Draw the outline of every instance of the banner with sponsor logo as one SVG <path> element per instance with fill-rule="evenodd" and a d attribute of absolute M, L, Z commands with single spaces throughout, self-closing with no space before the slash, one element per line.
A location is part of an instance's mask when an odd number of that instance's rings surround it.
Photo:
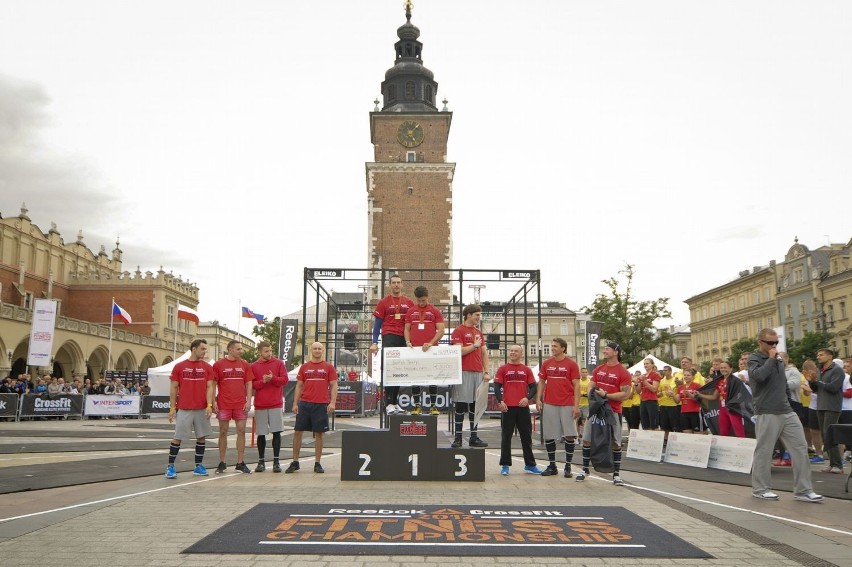
<path fill-rule="evenodd" d="M 64 394 L 52 397 L 30 395 L 23 395 L 20 417 L 33 417 L 62 416 L 82 415 L 83 411 L 83 402 L 84 396 L 81 394 Z"/>
<path fill-rule="evenodd" d="M 169 412 L 170 402 L 170 396 L 157 396 L 149 395 L 141 397 L 141 414 L 166 414 Z"/>
<path fill-rule="evenodd" d="M 134 395 L 121 396 L 117 395 L 87 395 L 85 399 L 85 415 L 89 416 L 96 415 L 100 416 L 131 415 L 138 415 L 140 408 L 140 396 Z"/>
<path fill-rule="evenodd" d="M 58 301 L 46 299 L 35 299 L 34 305 L 27 363 L 29 366 L 46 367 L 51 366 L 51 356 L 54 337 Z"/>
<path fill-rule="evenodd" d="M 279 353 L 278 358 L 284 362 L 285 367 L 288 371 L 293 368 L 293 356 L 295 353 L 295 349 L 297 337 L 298 323 L 298 319 L 282 319 L 279 337 Z"/>
<path fill-rule="evenodd" d="M 2 393 L 0 396 L 0 417 L 14 417 L 17 412 L 19 400 L 18 394 L 10 393 Z"/>
<path fill-rule="evenodd" d="M 600 339 L 603 323 L 596 321 L 586 321 L 586 356 L 585 365 L 591 375 L 593 369 L 599 365 Z"/>

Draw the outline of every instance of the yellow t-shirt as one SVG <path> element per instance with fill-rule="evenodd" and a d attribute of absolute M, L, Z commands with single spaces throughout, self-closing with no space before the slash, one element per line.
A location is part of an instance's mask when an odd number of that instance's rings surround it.
<path fill-rule="evenodd" d="M 672 407 L 680 405 L 674 400 L 673 394 L 676 390 L 675 377 L 665 378 L 661 379 L 657 393 L 658 396 L 659 406 L 664 407 Z M 671 390 L 672 394 L 667 394 L 666 390 Z"/>
<path fill-rule="evenodd" d="M 801 387 L 800 392 L 800 398 L 802 405 L 807 409 L 810 405 L 810 401 L 811 395 L 807 393 L 805 389 Z M 803 385 L 807 384 L 807 379 L 801 374 L 801 384 Z"/>
<path fill-rule="evenodd" d="M 591 383 L 590 377 L 587 377 L 585 380 L 581 377 L 579 381 L 580 383 L 580 396 L 579 407 L 588 407 L 589 403 L 588 396 L 590 381 Z"/>
<path fill-rule="evenodd" d="M 622 408 L 629 407 L 639 406 L 641 402 L 641 395 L 637 388 L 631 387 L 632 392 L 632 396 L 623 401 L 622 402 Z"/>

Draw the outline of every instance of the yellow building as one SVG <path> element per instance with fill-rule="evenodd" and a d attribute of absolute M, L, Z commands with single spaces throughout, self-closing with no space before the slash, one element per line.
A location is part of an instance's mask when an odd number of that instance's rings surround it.
<path fill-rule="evenodd" d="M 850 338 L 852 338 L 852 320 L 849 313 L 852 306 L 852 259 L 849 254 L 852 247 L 852 239 L 847 244 L 838 246 L 832 245 L 832 249 L 829 259 L 828 273 L 823 276 L 817 286 L 818 294 L 818 313 L 817 330 L 832 333 L 833 337 L 832 344 L 840 357 L 844 358 L 852 356 L 850 348 Z"/>

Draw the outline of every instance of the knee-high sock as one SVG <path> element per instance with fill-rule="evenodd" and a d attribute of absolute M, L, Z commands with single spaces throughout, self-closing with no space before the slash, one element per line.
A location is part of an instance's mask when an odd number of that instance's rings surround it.
<path fill-rule="evenodd" d="M 615 475 L 619 474 L 622 458 L 622 452 L 621 448 L 617 449 L 613 449 L 612 453 L 613 457 L 613 474 Z"/>
<path fill-rule="evenodd" d="M 556 467 L 555 462 L 556 442 L 553 438 L 549 440 L 545 440 L 545 446 L 547 453 L 549 462 L 551 466 Z"/>
<path fill-rule="evenodd" d="M 475 402 L 473 402 L 468 404 L 468 415 L 469 417 L 471 438 L 477 438 L 477 430 L 478 428 L 475 422 Z"/>
<path fill-rule="evenodd" d="M 274 432 L 273 435 L 272 445 L 273 447 L 273 457 L 275 461 L 278 461 L 280 452 L 281 444 L 281 432 Z"/>
<path fill-rule="evenodd" d="M 565 444 L 566 466 L 566 469 L 570 470 L 573 459 L 575 445 L 573 441 L 566 441 Z"/>
<path fill-rule="evenodd" d="M 197 466 L 202 463 L 206 445 L 205 443 L 200 443 L 196 442 L 195 449 L 195 459 L 194 461 Z"/>
<path fill-rule="evenodd" d="M 589 468 L 590 462 L 591 447 L 589 445 L 588 447 L 584 445 L 582 451 L 582 456 L 583 470 L 588 472 Z"/>
<path fill-rule="evenodd" d="M 171 443 L 169 448 L 169 452 L 168 463 L 170 464 L 174 464 L 180 448 L 180 444 Z"/>
<path fill-rule="evenodd" d="M 264 461 L 266 442 L 266 435 L 257 435 L 257 442 L 258 456 L 260 461 Z"/>
<path fill-rule="evenodd" d="M 465 413 L 467 413 L 467 403 L 461 402 L 455 402 L 455 437 L 459 439 L 462 437 L 462 434 L 464 418 Z"/>

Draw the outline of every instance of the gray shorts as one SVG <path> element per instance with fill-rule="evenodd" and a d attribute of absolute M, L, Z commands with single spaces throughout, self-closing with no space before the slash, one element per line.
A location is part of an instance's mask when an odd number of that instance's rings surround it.
<path fill-rule="evenodd" d="M 475 402 L 477 388 L 483 380 L 483 372 L 462 371 L 462 383 L 453 385 L 452 390 L 453 402 L 466 402 L 468 403 Z"/>
<path fill-rule="evenodd" d="M 542 414 L 542 429 L 545 440 L 558 440 L 564 437 L 576 437 L 577 433 L 576 424 L 573 417 L 573 406 L 560 406 L 543 403 Z"/>
<path fill-rule="evenodd" d="M 264 436 L 268 434 L 283 431 L 283 412 L 282 408 L 272 408 L 270 409 L 255 409 L 255 434 L 259 436 Z"/>
<path fill-rule="evenodd" d="M 194 409 L 192 410 L 178 409 L 176 416 L 174 439 L 187 440 L 199 438 L 205 438 L 212 435 L 212 428 L 209 419 L 206 414 L 206 409 Z M 195 435 L 191 435 L 194 429 Z"/>

